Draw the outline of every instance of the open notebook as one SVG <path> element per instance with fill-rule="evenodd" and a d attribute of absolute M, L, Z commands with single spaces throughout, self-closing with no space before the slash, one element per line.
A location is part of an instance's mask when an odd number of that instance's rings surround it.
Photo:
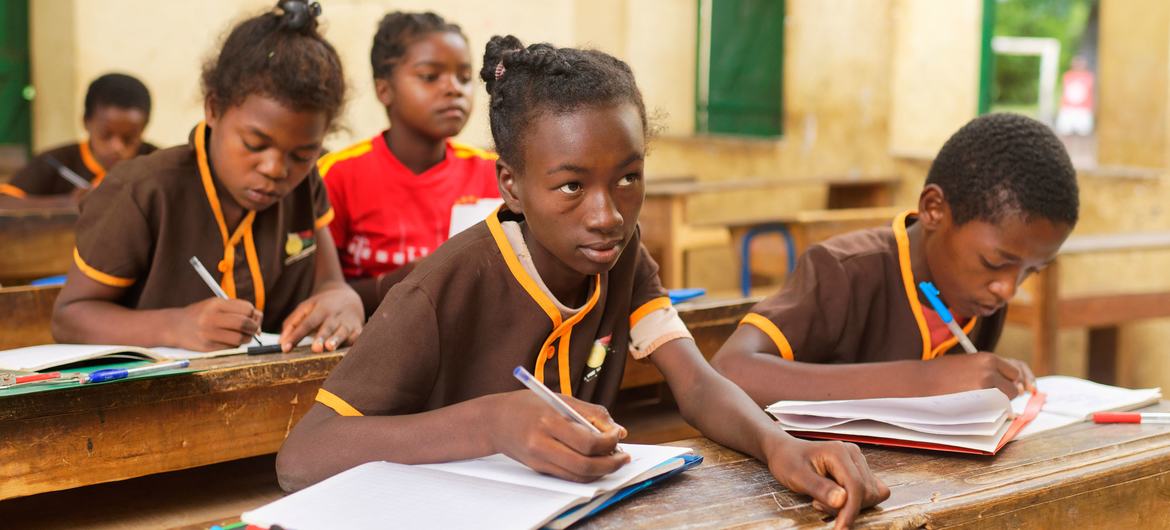
<path fill-rule="evenodd" d="M 615 472 L 591 483 L 581 484 L 543 475 L 501 454 L 475 459 L 441 464 L 407 465 L 385 462 L 371 462 L 348 470 L 308 488 L 242 515 L 243 522 L 264 528 L 275 525 L 303 530 L 344 528 L 350 530 L 395 528 L 502 529 L 563 528 L 583 517 L 628 488 L 636 488 L 655 478 L 669 475 L 697 460 L 689 448 L 665 446 L 622 444 L 621 448 L 632 456 L 631 462 Z"/>
<path fill-rule="evenodd" d="M 1062 376 L 1048 376 L 1037 379 L 1037 393 L 1022 395 L 1011 401 L 1001 392 L 994 388 L 927 397 L 866 399 L 812 402 L 804 401 L 781 401 L 766 408 L 788 432 L 805 437 L 842 440 L 874 444 L 989 455 L 994 454 L 1010 440 L 1085 420 L 1092 412 L 1127 410 L 1154 403 L 1161 397 L 1159 389 L 1130 390 Z"/>
<path fill-rule="evenodd" d="M 148 348 L 118 345 L 66 344 L 48 344 L 0 351 L 0 370 L 27 371 L 38 371 L 96 359 L 125 359 L 158 361 L 207 358 L 246 353 L 246 348 L 253 342 L 236 348 L 207 352 L 198 352 L 175 348 L 162 347 Z M 260 340 L 265 344 L 278 344 L 279 334 L 261 333 Z M 307 338 L 298 345 L 310 344 L 312 338 Z"/>

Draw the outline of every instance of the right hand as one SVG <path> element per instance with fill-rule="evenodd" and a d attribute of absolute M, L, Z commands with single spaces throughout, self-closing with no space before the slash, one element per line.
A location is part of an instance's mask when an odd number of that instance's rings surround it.
<path fill-rule="evenodd" d="M 931 395 L 950 393 L 989 388 L 997 388 L 1011 399 L 1035 386 L 1035 379 L 1028 365 L 1021 361 L 1004 358 L 988 351 L 971 354 L 955 354 L 928 361 L 924 365 L 929 371 L 927 379 Z"/>
<path fill-rule="evenodd" d="M 246 300 L 209 298 L 182 308 L 178 323 L 174 343 L 180 348 L 196 351 L 211 351 L 237 347 L 250 340 L 260 329 L 263 314 Z"/>
<path fill-rule="evenodd" d="M 525 389 L 496 395 L 499 400 L 495 405 L 490 431 L 491 442 L 494 449 L 524 464 L 538 472 L 577 482 L 590 482 L 615 471 L 630 461 L 630 455 L 616 451 L 618 441 L 626 436 L 626 430 L 612 420 L 605 408 L 569 397 L 559 396 L 601 431 L 599 436 L 586 427 L 563 417 L 531 391 Z"/>

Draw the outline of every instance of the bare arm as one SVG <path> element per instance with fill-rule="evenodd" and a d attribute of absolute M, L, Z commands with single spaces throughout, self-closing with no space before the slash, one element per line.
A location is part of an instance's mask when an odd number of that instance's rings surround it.
<path fill-rule="evenodd" d="M 352 343 L 360 333 L 365 317 L 360 296 L 345 282 L 331 234 L 327 228 L 319 228 L 316 232 L 318 250 L 314 258 L 315 272 L 313 294 L 294 309 L 284 321 L 280 341 L 284 351 L 288 351 L 304 337 L 311 334 L 315 336 L 312 346 L 313 351 L 335 350 L 342 345 Z"/>

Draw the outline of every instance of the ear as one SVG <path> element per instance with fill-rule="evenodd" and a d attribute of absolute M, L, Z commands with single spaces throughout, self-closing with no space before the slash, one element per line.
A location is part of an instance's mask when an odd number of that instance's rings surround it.
<path fill-rule="evenodd" d="M 943 190 L 936 184 L 928 184 L 923 189 L 920 195 L 918 207 L 918 221 L 926 230 L 936 230 L 945 226 L 949 226 L 952 222 L 951 212 Z"/>
<path fill-rule="evenodd" d="M 394 91 L 391 83 L 389 79 L 381 78 L 375 78 L 375 92 L 378 100 L 385 108 L 389 109 L 394 100 Z"/>
<path fill-rule="evenodd" d="M 204 111 L 205 115 L 204 120 L 208 126 L 214 129 L 218 122 L 219 117 L 214 110 L 215 106 L 211 98 L 205 98 L 204 105 Z"/>
<path fill-rule="evenodd" d="M 523 214 L 523 209 L 519 187 L 515 172 L 507 163 L 502 160 L 497 160 L 496 166 L 499 191 L 501 197 L 510 211 L 517 214 Z"/>

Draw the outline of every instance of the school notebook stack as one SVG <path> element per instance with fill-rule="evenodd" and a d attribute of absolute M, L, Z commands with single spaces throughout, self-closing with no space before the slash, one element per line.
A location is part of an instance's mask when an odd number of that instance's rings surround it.
<path fill-rule="evenodd" d="M 580 484 L 540 474 L 512 459 L 500 454 L 469 460 L 441 464 L 407 465 L 385 462 L 373 462 L 361 465 L 243 515 L 242 521 L 265 529 L 274 526 L 304 530 L 344 528 L 348 530 L 377 530 L 388 528 L 499 529 L 564 528 L 635 492 L 699 463 L 702 459 L 683 447 L 622 444 L 621 449 L 631 455 L 631 461 L 620 469 L 592 483 Z"/>
<path fill-rule="evenodd" d="M 1037 394 L 1023 394 L 1010 402 L 1000 390 L 988 389 L 917 398 L 891 398 L 827 401 L 780 401 L 765 409 L 790 433 L 808 438 L 833 439 L 872 444 L 993 455 L 1009 441 L 1086 420 L 1094 412 L 1130 410 L 1155 403 L 1162 397 L 1159 388 L 1133 390 L 1110 386 L 1065 376 L 1048 376 L 1037 379 Z"/>
<path fill-rule="evenodd" d="M 64 366 L 75 363 L 100 359 L 119 360 L 141 360 L 158 361 L 207 358 L 245 353 L 248 345 L 236 348 L 207 352 L 198 352 L 176 348 L 160 347 L 148 348 L 118 345 L 67 344 L 48 344 L 0 351 L 0 370 L 27 371 L 37 371 Z M 279 334 L 262 333 L 259 338 L 266 344 L 278 344 Z M 307 341 L 302 341 L 301 345 L 307 344 Z"/>

